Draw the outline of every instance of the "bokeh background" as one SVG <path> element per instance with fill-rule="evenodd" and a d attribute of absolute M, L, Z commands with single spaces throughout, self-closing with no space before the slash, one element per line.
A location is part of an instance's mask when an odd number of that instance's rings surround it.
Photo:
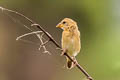
<path fill-rule="evenodd" d="M 58 29 L 55 27 L 63 18 L 68 17 L 73 19 L 78 23 L 79 29 L 81 33 L 81 38 L 82 48 L 80 53 L 77 57 L 78 62 L 79 62 L 84 69 L 95 79 L 93 80 L 120 80 L 120 0 L 0 0 L 0 6 L 20 12 L 27 16 L 38 23 L 52 35 L 55 39 L 60 44 L 62 30 Z M 38 50 L 39 45 L 32 44 L 26 42 L 20 41 L 16 41 L 16 37 L 28 32 L 31 32 L 22 25 L 25 24 L 29 27 L 30 25 L 31 24 L 24 19 L 13 14 L 14 13 L 5 12 L 0 10 L 0 80 L 86 80 L 84 75 L 76 68 L 72 69 L 73 70 L 68 70 L 64 67 L 65 63 L 65 57 L 61 57 L 60 55 L 60 51 L 55 49 L 55 46 L 51 43 L 47 44 L 48 50 L 53 54 L 51 55 L 45 54 Z M 29 40 L 30 40 L 35 43 L 39 44 L 39 40 L 33 35 L 34 36 L 29 36 L 24 39 Z"/>

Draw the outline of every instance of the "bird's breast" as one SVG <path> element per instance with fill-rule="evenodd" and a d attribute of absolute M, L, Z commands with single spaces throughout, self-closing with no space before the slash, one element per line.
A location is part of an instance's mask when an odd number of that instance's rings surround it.
<path fill-rule="evenodd" d="M 63 49 L 67 49 L 67 50 L 69 54 L 69 55 L 74 56 L 78 55 L 76 54 L 79 53 L 80 49 L 80 41 L 79 37 L 75 36 L 73 36 L 67 33 L 63 33 L 62 38 L 62 47 Z"/>

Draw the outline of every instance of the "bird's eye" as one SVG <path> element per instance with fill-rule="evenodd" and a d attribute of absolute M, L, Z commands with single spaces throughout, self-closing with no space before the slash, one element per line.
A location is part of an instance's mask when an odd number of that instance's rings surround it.
<path fill-rule="evenodd" d="M 64 24 L 66 24 L 65 20 L 63 23 Z"/>

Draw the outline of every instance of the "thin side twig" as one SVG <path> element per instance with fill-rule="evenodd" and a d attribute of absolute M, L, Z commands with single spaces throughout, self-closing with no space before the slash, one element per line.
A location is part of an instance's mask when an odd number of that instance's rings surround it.
<path fill-rule="evenodd" d="M 43 31 L 34 31 L 36 32 L 27 33 L 16 38 L 16 40 L 22 39 L 20 38 L 27 36 L 28 35 L 40 33 Z"/>
<path fill-rule="evenodd" d="M 50 55 L 52 54 L 48 51 L 47 50 L 45 46 L 46 42 L 43 42 L 42 37 L 40 34 L 37 34 L 37 36 L 39 39 L 41 43 L 39 50 L 40 50 L 42 46 L 44 50 L 43 54 L 44 53 L 48 53 Z"/>
<path fill-rule="evenodd" d="M 33 32 L 27 33 L 20 36 L 16 38 L 17 42 L 19 40 L 23 40 L 20 38 L 22 38 L 29 35 L 36 34 L 36 35 L 40 41 L 41 43 L 42 44 L 38 46 L 40 46 L 39 49 L 40 51 L 42 47 L 44 50 L 43 54 L 44 53 L 49 53 L 47 54 L 51 55 L 49 51 L 48 52 L 45 46 L 45 43 L 46 45 L 49 41 L 50 40 L 43 42 L 42 38 L 43 34 L 41 35 L 39 34 L 43 32 L 41 31 L 35 31 Z M 25 40 L 24 39 L 24 41 L 25 41 Z"/>
<path fill-rule="evenodd" d="M 42 27 L 38 24 L 29 18 L 22 14 L 18 12 L 8 9 L 1 7 L 0 8 L 2 11 L 6 11 L 14 13 L 24 18 L 30 22 L 31 22 L 31 26 L 35 26 L 43 32 L 49 39 L 49 41 L 53 42 L 56 46 L 58 48 L 62 50 L 61 46 L 57 43 L 55 39 L 44 29 L 42 28 L 44 27 Z M 93 78 L 79 65 L 81 64 L 79 64 L 75 61 L 74 61 L 65 51 L 64 56 L 68 57 L 71 61 L 75 63 L 77 68 L 81 71 L 82 71 L 82 72 L 89 80 L 93 80 Z M 39 37 L 40 37 L 40 36 L 39 35 Z"/>

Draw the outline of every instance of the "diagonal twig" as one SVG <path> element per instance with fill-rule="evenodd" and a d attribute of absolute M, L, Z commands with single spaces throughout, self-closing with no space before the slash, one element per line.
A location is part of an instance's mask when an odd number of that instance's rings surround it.
<path fill-rule="evenodd" d="M 27 36 L 28 35 L 41 33 L 43 31 L 34 31 L 36 32 L 27 33 L 16 38 L 16 40 L 18 40 L 22 38 L 23 37 Z"/>
<path fill-rule="evenodd" d="M 38 24 L 29 18 L 22 14 L 18 12 L 8 9 L 1 7 L 0 8 L 2 11 L 6 11 L 17 14 L 17 15 L 22 17 L 29 21 L 31 24 L 32 27 L 34 25 L 35 26 L 43 32 L 49 39 L 49 41 L 53 42 L 56 46 L 57 47 L 61 49 L 62 50 L 61 46 L 57 43 L 55 39 L 44 29 L 42 28 L 44 27 L 42 27 Z M 81 71 L 82 71 L 82 72 L 89 80 L 93 80 L 91 76 L 79 65 L 81 64 L 79 64 L 75 61 L 65 52 L 64 55 L 65 56 L 69 58 L 72 62 L 76 63 L 77 68 Z M 40 36 L 39 35 L 39 37 L 40 37 Z"/>
<path fill-rule="evenodd" d="M 49 51 L 48 52 L 45 46 L 45 43 L 46 45 L 49 41 L 50 40 L 43 42 L 42 38 L 43 34 L 42 35 L 38 34 L 43 32 L 41 31 L 35 31 L 33 32 L 27 33 L 20 36 L 16 38 L 17 42 L 19 40 L 23 40 L 20 38 L 22 38 L 29 35 L 36 34 L 36 35 L 40 41 L 41 42 L 41 46 L 40 44 L 39 47 L 40 45 L 39 50 L 43 47 L 44 51 L 43 53 L 49 53 L 47 54 L 51 55 Z M 24 39 L 24 41 L 25 41 L 25 40 Z"/>
<path fill-rule="evenodd" d="M 47 50 L 45 46 L 46 42 L 43 42 L 42 37 L 41 35 L 37 34 L 36 34 L 39 39 L 41 43 L 40 47 L 39 48 L 40 51 L 41 47 L 43 47 L 44 51 L 43 53 L 48 53 L 50 55 L 52 54 L 48 51 Z"/>

